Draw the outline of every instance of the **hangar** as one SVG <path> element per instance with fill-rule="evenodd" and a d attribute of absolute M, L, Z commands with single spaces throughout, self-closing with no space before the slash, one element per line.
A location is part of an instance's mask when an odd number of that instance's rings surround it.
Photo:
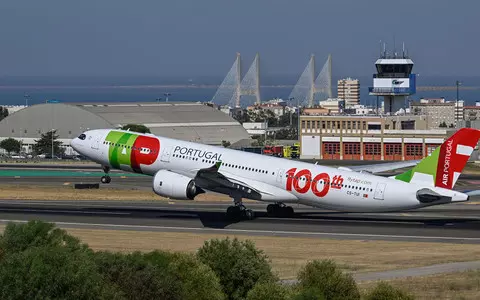
<path fill-rule="evenodd" d="M 0 140 L 12 137 L 22 141 L 25 153 L 31 152 L 36 139 L 55 128 L 61 142 L 65 145 L 67 155 L 73 153 L 69 145 L 69 141 L 85 130 L 104 128 L 118 128 L 129 123 L 142 124 L 148 127 L 153 134 L 189 141 L 213 145 L 221 145 L 223 140 L 233 143 L 250 137 L 241 124 L 213 106 L 198 102 L 124 102 L 86 103 L 48 103 L 29 106 L 10 115 L 0 122 Z"/>

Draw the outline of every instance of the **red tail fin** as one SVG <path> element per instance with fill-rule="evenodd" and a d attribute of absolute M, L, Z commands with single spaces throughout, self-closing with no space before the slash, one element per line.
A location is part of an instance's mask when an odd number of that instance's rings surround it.
<path fill-rule="evenodd" d="M 441 145 L 438 160 L 436 175 L 435 186 L 450 189 L 452 189 L 471 155 L 480 137 L 480 130 L 469 128 L 463 128 L 459 130 Z"/>

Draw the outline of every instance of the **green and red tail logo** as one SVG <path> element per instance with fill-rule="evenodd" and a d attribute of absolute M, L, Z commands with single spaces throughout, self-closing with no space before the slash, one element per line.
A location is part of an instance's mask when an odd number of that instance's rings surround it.
<path fill-rule="evenodd" d="M 123 166 L 127 166 L 132 168 L 134 172 L 142 173 L 141 165 L 152 165 L 156 160 L 160 151 L 160 142 L 158 138 L 154 137 L 145 136 L 133 133 L 116 131 L 110 131 L 106 138 L 106 141 L 109 145 L 109 160 L 112 167 L 120 169 Z"/>
<path fill-rule="evenodd" d="M 449 138 L 428 157 L 424 158 L 420 163 L 410 170 L 404 173 L 395 176 L 395 179 L 407 182 L 414 182 L 423 183 L 447 189 L 452 189 L 460 175 L 476 145 L 480 137 L 480 130 L 469 128 L 462 128 Z"/>

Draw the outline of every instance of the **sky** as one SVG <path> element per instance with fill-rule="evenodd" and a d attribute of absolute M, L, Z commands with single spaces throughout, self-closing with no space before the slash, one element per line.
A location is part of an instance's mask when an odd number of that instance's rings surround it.
<path fill-rule="evenodd" d="M 77 1 L 55 0 L 1 0 L 0 5 L 0 76 L 216 76 L 226 74 L 234 61 L 236 53 L 240 52 L 246 69 L 257 51 L 260 55 L 262 75 L 301 74 L 312 52 L 316 55 L 318 71 L 329 53 L 332 54 L 334 74 L 342 76 L 370 76 L 374 71 L 374 61 L 378 58 L 381 40 L 387 42 L 387 48 L 392 49 L 394 39 L 398 51 L 404 41 L 415 64 L 414 71 L 422 75 L 479 76 L 480 22 L 480 2 L 471 0 L 408 0 L 396 1 L 374 0 L 363 1 L 357 0 L 168 0 L 87 0 Z"/>

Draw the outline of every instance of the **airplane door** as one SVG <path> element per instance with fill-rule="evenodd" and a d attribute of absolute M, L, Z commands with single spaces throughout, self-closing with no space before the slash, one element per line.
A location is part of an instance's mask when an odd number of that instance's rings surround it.
<path fill-rule="evenodd" d="M 386 184 L 384 183 L 378 183 L 376 188 L 375 191 L 374 195 L 374 199 L 380 200 L 384 200 L 384 194 L 386 186 Z"/>
<path fill-rule="evenodd" d="M 163 151 L 161 157 L 161 161 L 164 162 L 169 162 L 170 160 L 171 152 L 171 148 L 173 147 L 165 147 Z"/>
<path fill-rule="evenodd" d="M 277 182 L 282 183 L 283 178 L 284 174 L 284 170 L 282 169 L 278 169 L 277 172 Z"/>

